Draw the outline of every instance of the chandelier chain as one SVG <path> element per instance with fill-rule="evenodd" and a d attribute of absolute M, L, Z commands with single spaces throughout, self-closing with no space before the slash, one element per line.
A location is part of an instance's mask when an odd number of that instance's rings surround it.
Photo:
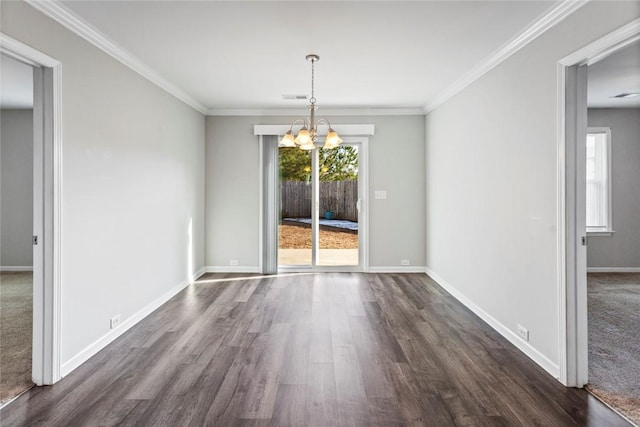
<path fill-rule="evenodd" d="M 311 76 L 311 95 L 310 102 L 313 104 L 315 104 L 316 98 L 315 100 L 314 91 L 314 73 L 315 59 L 312 59 L 311 61 L 312 65 Z"/>

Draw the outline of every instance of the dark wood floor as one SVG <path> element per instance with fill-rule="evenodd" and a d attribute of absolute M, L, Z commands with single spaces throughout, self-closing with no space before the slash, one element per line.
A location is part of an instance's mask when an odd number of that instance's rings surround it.
<path fill-rule="evenodd" d="M 331 273 L 247 278 L 210 274 L 185 290 L 56 385 L 34 388 L 0 411 L 1 426 L 29 425 L 74 426 L 122 425 L 141 426 L 268 426 L 272 425 L 377 426 L 496 426 L 533 425 L 556 426 L 620 426 L 629 424 L 583 390 L 566 389 L 423 274 L 371 274 Z"/>

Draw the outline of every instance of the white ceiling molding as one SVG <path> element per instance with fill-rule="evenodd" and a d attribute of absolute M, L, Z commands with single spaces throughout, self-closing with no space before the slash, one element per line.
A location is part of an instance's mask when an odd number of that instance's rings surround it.
<path fill-rule="evenodd" d="M 24 0 L 31 6 L 57 22 L 103 51 L 178 99 L 205 115 L 208 109 L 198 101 L 176 86 L 158 74 L 136 57 L 101 34 L 97 30 L 59 3 L 49 0 Z"/>
<path fill-rule="evenodd" d="M 333 127 L 341 136 L 373 136 L 375 133 L 375 124 L 335 124 Z M 254 125 L 254 135 L 283 135 L 289 130 L 291 126 L 287 124 L 283 124 L 281 125 Z M 319 130 L 319 135 L 326 135 L 326 129 Z"/>
<path fill-rule="evenodd" d="M 444 90 L 435 96 L 434 100 L 428 103 L 424 107 L 424 113 L 428 113 L 444 103 L 479 78 L 504 61 L 551 28 L 573 13 L 588 2 L 590 0 L 566 0 L 550 10 L 511 41 L 481 62 Z"/>
<path fill-rule="evenodd" d="M 639 18 L 610 33 L 559 61 L 559 63 L 566 66 L 575 65 L 592 65 L 615 53 L 640 39 L 640 18 Z"/>
<path fill-rule="evenodd" d="M 416 108 L 329 108 L 318 107 L 319 115 L 326 116 L 383 116 L 406 115 L 424 115 L 423 109 L 418 107 Z M 212 108 L 208 110 L 207 115 L 210 116 L 296 116 L 308 114 L 308 106 L 296 108 L 248 109 L 230 109 Z"/>

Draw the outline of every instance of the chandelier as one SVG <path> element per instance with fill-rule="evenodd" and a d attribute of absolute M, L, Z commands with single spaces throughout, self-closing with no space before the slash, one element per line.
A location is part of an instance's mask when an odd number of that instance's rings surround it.
<path fill-rule="evenodd" d="M 303 150 L 312 150 L 316 148 L 315 143 L 318 138 L 318 126 L 322 124 L 326 125 L 328 129 L 323 147 L 325 149 L 337 148 L 343 141 L 332 128 L 330 122 L 324 118 L 320 118 L 317 122 L 315 121 L 316 101 L 314 94 L 314 68 L 315 62 L 319 60 L 319 56 L 315 54 L 309 54 L 305 58 L 311 62 L 311 93 L 309 109 L 311 114 L 309 118 L 295 120 L 292 124 L 290 128 L 280 141 L 280 145 L 284 147 L 298 147 Z M 302 123 L 302 127 L 296 136 L 293 135 L 293 128 L 297 123 Z"/>

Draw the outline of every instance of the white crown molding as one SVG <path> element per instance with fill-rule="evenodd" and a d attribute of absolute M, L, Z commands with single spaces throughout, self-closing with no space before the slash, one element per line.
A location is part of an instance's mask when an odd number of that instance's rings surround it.
<path fill-rule="evenodd" d="M 342 108 L 322 107 L 318 109 L 318 114 L 322 116 L 377 116 L 414 115 L 424 115 L 425 113 L 421 107 L 409 108 Z M 299 108 L 285 108 L 241 109 L 210 108 L 207 112 L 207 116 L 293 116 L 308 115 L 308 107 L 301 107 Z"/>
<path fill-rule="evenodd" d="M 132 54 L 109 39 L 100 33 L 92 26 L 73 13 L 60 3 L 49 0 L 24 0 L 32 7 L 49 17 L 92 44 L 175 97 L 205 115 L 208 109 L 194 98 L 175 85 L 164 78 Z"/>
<path fill-rule="evenodd" d="M 50 0 L 25 0 L 28 4 L 94 45 L 172 95 L 203 114 L 211 116 L 282 116 L 299 115 L 305 112 L 302 108 L 278 108 L 248 109 L 208 108 L 178 87 L 164 78 L 129 52 L 109 39 L 60 3 Z M 533 23 L 524 31 L 510 42 L 481 62 L 455 82 L 437 95 L 433 100 L 421 108 L 323 108 L 322 115 L 327 116 L 370 115 L 422 115 L 432 111 L 542 34 L 588 2 L 588 0 L 565 0 Z"/>
<path fill-rule="evenodd" d="M 475 81 L 504 61 L 551 28 L 573 13 L 588 2 L 588 0 L 566 0 L 550 10 L 531 24 L 521 33 L 501 48 L 486 58 L 445 89 L 436 95 L 435 98 L 424 106 L 424 113 L 428 113 L 444 103 Z"/>
<path fill-rule="evenodd" d="M 370 136 L 375 135 L 375 124 L 336 124 L 332 126 L 334 130 L 344 137 L 349 136 L 360 136 L 365 135 Z M 282 135 L 290 129 L 290 124 L 282 124 L 280 125 L 254 125 L 254 135 Z M 322 128 L 319 132 L 321 136 L 326 134 L 326 129 Z"/>
<path fill-rule="evenodd" d="M 567 56 L 561 59 L 559 63 L 566 66 L 577 65 L 591 65 L 601 60 L 627 46 L 640 40 L 640 18 L 637 18 L 625 25 L 590 44 Z"/>

